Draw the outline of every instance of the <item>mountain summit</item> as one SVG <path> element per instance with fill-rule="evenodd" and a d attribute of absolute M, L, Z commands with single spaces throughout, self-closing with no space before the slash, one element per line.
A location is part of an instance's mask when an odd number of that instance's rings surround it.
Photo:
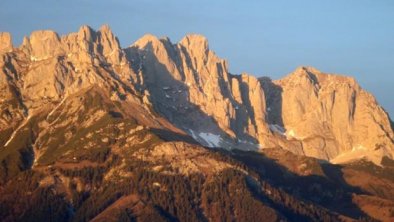
<path fill-rule="evenodd" d="M 294 153 L 336 162 L 346 161 L 355 158 L 367 157 L 379 164 L 383 156 L 393 157 L 393 133 L 388 116 L 378 104 L 372 95 L 361 88 L 354 79 L 343 76 L 323 73 L 311 67 L 300 67 L 283 79 L 274 81 L 263 77 L 259 79 L 249 74 L 234 75 L 229 72 L 226 61 L 220 58 L 209 48 L 207 38 L 194 34 L 185 36 L 179 43 L 173 45 L 168 38 L 160 39 L 152 35 L 146 35 L 126 49 L 121 49 L 118 41 L 107 25 L 96 31 L 87 26 L 82 26 L 79 32 L 60 37 L 54 31 L 35 31 L 17 48 L 12 47 L 10 34 L 1 33 L 2 67 L 1 87 L 3 100 L 15 100 L 20 107 L 12 114 L 8 107 L 3 107 L 2 112 L 11 113 L 2 118 L 3 124 L 0 129 L 5 130 L 32 115 L 37 107 L 60 103 L 64 98 L 85 88 L 97 85 L 113 98 L 118 97 L 136 97 L 133 93 L 144 97 L 154 110 L 180 129 L 205 146 L 229 149 L 258 150 L 262 148 L 281 147 Z"/>
<path fill-rule="evenodd" d="M 0 216 L 8 221 L 27 220 L 26 215 L 36 214 L 44 221 L 47 207 L 53 204 L 57 220 L 108 221 L 109 215 L 145 220 L 218 220 L 222 219 L 248 221 L 252 212 L 260 212 L 262 217 L 271 221 L 287 219 L 335 220 L 364 217 L 390 218 L 394 186 L 388 174 L 394 155 L 394 134 L 388 115 L 371 94 L 362 89 L 353 78 L 334 74 L 327 74 L 311 67 L 300 67 L 279 81 L 247 74 L 232 74 L 228 69 L 227 61 L 218 57 L 209 47 L 207 39 L 201 35 L 191 34 L 174 44 L 169 39 L 146 35 L 127 48 L 122 49 L 117 38 L 107 25 L 96 31 L 85 25 L 77 32 L 62 36 L 52 31 L 35 31 L 18 47 L 13 47 L 10 34 L 0 32 L 0 200 L 2 204 Z M 32 196 L 32 202 L 25 198 L 15 201 L 15 186 L 28 191 Z M 377 203 L 384 203 L 384 214 L 376 214 Z M 364 175 L 367 182 L 354 179 L 355 175 Z M 40 192 L 44 192 L 51 201 L 41 199 Z M 329 163 L 345 163 L 343 169 Z M 312 191 L 317 193 L 317 198 L 306 195 Z M 381 187 L 386 184 L 379 193 L 373 187 Z M 40 210 L 36 211 L 35 203 L 40 203 Z"/>
<path fill-rule="evenodd" d="M 138 87 L 145 93 L 149 94 L 155 109 L 202 144 L 208 146 L 225 148 L 254 149 L 280 147 L 298 154 L 336 162 L 347 161 L 354 158 L 367 157 L 379 164 L 382 156 L 393 157 L 393 133 L 388 116 L 377 103 L 373 96 L 361 88 L 354 79 L 343 76 L 323 73 L 311 67 L 300 67 L 282 80 L 272 81 L 268 78 L 258 78 L 246 74 L 236 75 L 229 73 L 226 62 L 209 49 L 207 39 L 198 35 L 188 35 L 175 45 L 167 39 L 158 39 L 153 36 L 146 36 L 125 50 L 129 61 L 137 61 L 137 67 L 134 71 L 139 74 L 144 81 Z"/>

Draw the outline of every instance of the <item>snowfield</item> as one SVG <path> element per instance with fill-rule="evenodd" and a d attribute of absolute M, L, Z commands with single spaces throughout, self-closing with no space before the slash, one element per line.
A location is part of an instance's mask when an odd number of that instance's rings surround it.
<path fill-rule="evenodd" d="M 222 143 L 222 138 L 218 135 L 212 133 L 208 133 L 202 132 L 197 133 L 190 129 L 189 128 L 190 135 L 196 140 L 201 143 L 202 143 L 211 148 L 218 147 L 220 147 L 221 141 Z"/>

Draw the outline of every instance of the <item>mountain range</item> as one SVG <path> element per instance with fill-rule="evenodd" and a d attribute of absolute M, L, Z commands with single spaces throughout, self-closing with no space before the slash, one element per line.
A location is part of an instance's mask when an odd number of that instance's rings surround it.
<path fill-rule="evenodd" d="M 81 27 L 78 32 L 61 36 L 50 30 L 32 32 L 19 47 L 14 47 L 9 33 L 0 33 L 0 221 L 356 221 L 394 221 L 394 125 L 389 116 L 372 95 L 360 87 L 354 78 L 322 72 L 312 67 L 300 67 L 280 80 L 246 74 L 234 74 L 229 72 L 227 61 L 218 57 L 209 47 L 207 39 L 201 35 L 191 34 L 174 44 L 167 38 L 160 38 L 147 34 L 128 47 L 122 48 L 109 27 L 105 25 L 96 31 L 88 26 Z"/>

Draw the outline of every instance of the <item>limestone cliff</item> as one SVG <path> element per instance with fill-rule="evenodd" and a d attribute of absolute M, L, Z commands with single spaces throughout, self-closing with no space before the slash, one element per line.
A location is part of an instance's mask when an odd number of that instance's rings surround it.
<path fill-rule="evenodd" d="M 393 221 L 394 198 L 393 171 L 393 133 L 388 116 L 371 95 L 362 89 L 353 78 L 324 73 L 309 67 L 302 67 L 283 79 L 273 81 L 267 77 L 258 78 L 244 73 L 239 75 L 229 73 L 226 62 L 209 49 L 207 40 L 199 35 L 189 35 L 174 45 L 169 39 L 147 35 L 125 49 L 121 48 L 117 39 L 106 25 L 96 31 L 84 25 L 78 32 L 60 36 L 52 31 L 35 31 L 19 47 L 13 47 L 10 34 L 0 32 L 0 221 L 80 221 L 319 221 L 374 221 Z M 362 158 L 365 156 L 381 166 L 361 160 L 339 166 L 319 160 L 329 160 L 336 163 Z M 236 149 L 253 150 L 257 152 L 247 152 Z"/>
<path fill-rule="evenodd" d="M 231 75 L 228 71 L 226 61 L 217 57 L 213 51 L 209 50 L 208 43 L 205 37 L 198 35 L 189 35 L 185 37 L 177 44 L 172 44 L 167 38 L 159 39 L 151 35 L 146 35 L 125 50 L 130 61 L 136 61 L 139 65 L 135 67 L 135 72 L 139 74 L 141 80 L 139 88 L 150 96 L 152 103 L 156 106 L 158 111 L 162 113 L 173 122 L 205 145 L 220 147 L 230 147 L 235 146 L 256 149 L 258 144 L 264 144 L 264 135 L 270 133 L 265 122 L 265 100 L 264 93 L 257 78 L 250 75 Z"/>
<path fill-rule="evenodd" d="M 269 121 L 279 125 L 284 128 L 287 139 L 294 139 L 302 142 L 304 155 L 311 156 L 323 159 L 334 159 L 333 161 L 340 161 L 349 158 L 367 156 L 372 159 L 385 155 L 393 156 L 393 134 L 388 116 L 372 95 L 361 88 L 353 78 L 332 74 L 326 74 L 310 67 L 301 67 L 283 79 L 274 82 L 270 85 L 266 83 L 266 90 L 280 90 L 279 94 L 270 95 L 277 98 L 268 98 L 270 110 L 269 114 L 273 114 Z M 275 113 L 282 113 L 276 117 Z"/>
<path fill-rule="evenodd" d="M 0 139 L 0 143 L 5 144 L 9 136 L 29 118 L 44 107 L 55 109 L 63 103 L 70 96 L 95 86 L 113 101 L 122 104 L 123 109 L 130 103 L 137 104 L 141 111 L 146 112 L 151 126 L 170 128 L 174 131 L 187 133 L 200 143 L 208 147 L 235 148 L 247 150 L 280 147 L 301 155 L 305 155 L 335 162 L 366 156 L 378 163 L 383 155 L 393 157 L 394 137 L 389 118 L 371 94 L 363 90 L 352 78 L 324 73 L 309 67 L 302 67 L 283 79 L 274 81 L 264 77 L 259 79 L 249 74 L 234 75 L 230 73 L 226 61 L 220 58 L 209 48 L 207 38 L 194 34 L 188 35 L 175 45 L 167 38 L 158 38 L 152 35 L 146 35 L 127 48 L 122 49 L 117 39 L 108 26 L 103 26 L 97 31 L 83 25 L 78 32 L 62 36 L 52 31 L 35 31 L 18 47 L 13 47 L 10 34 L 0 33 L 0 82 L 1 102 L 0 129 L 5 137 Z"/>

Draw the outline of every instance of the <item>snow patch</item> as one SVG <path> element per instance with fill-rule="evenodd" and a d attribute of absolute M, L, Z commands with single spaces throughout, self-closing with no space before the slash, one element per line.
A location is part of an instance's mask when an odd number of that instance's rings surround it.
<path fill-rule="evenodd" d="M 199 137 L 203 139 L 207 144 L 210 144 L 207 146 L 212 147 L 219 147 L 220 141 L 221 141 L 221 137 L 218 135 L 217 135 L 210 133 L 201 133 L 203 132 L 199 133 Z"/>
<path fill-rule="evenodd" d="M 220 136 L 212 133 L 208 133 L 200 132 L 198 134 L 192 130 L 191 129 L 187 130 L 189 131 L 192 137 L 196 140 L 205 144 L 209 147 L 212 148 L 216 147 L 220 147 L 220 142 L 221 144 L 222 139 Z"/>
<path fill-rule="evenodd" d="M 286 135 L 285 130 L 284 128 L 276 124 L 270 124 L 269 126 L 270 130 L 284 136 Z M 292 130 L 292 134 L 294 137 L 294 133 Z"/>
<path fill-rule="evenodd" d="M 238 138 L 237 141 L 238 145 L 243 145 L 240 148 L 241 150 L 250 151 L 258 149 L 262 149 L 264 147 L 260 144 L 258 144 L 250 141 L 244 140 Z"/>
<path fill-rule="evenodd" d="M 198 137 L 196 135 L 193 130 L 190 129 L 189 132 L 190 132 L 192 137 L 197 140 Z"/>
<path fill-rule="evenodd" d="M 239 143 L 248 143 L 248 141 L 239 139 L 237 139 Z"/>

